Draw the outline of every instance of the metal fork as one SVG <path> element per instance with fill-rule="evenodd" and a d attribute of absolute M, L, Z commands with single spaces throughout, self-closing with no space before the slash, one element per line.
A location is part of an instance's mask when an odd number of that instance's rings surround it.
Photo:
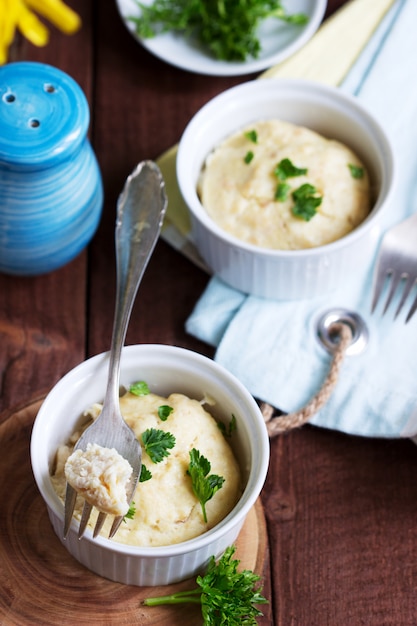
<path fill-rule="evenodd" d="M 373 295 L 371 311 L 374 311 L 387 283 L 389 287 L 382 313 L 384 315 L 393 299 L 395 293 L 401 294 L 400 299 L 395 312 L 394 319 L 398 316 L 417 281 L 417 213 L 392 228 L 384 236 L 380 248 L 373 278 Z M 417 309 L 417 294 L 413 300 L 404 323 L 409 321 Z"/>
<path fill-rule="evenodd" d="M 127 179 L 123 190 L 118 199 L 115 235 L 117 281 L 115 311 L 109 361 L 108 380 L 102 412 L 95 422 L 87 428 L 73 449 L 85 450 L 88 443 L 95 443 L 107 448 L 114 448 L 132 465 L 133 471 L 127 490 L 127 499 L 130 504 L 138 482 L 141 468 L 141 447 L 132 430 L 126 423 L 121 415 L 119 401 L 120 358 L 133 305 L 139 285 L 159 235 L 167 205 L 164 182 L 159 169 L 153 161 L 144 161 L 139 164 Z M 68 534 L 78 493 L 67 483 L 66 490 L 64 524 L 64 539 Z M 78 533 L 79 539 L 83 536 L 93 507 L 85 500 Z M 98 535 L 107 515 L 99 511 L 93 534 L 94 538 Z M 109 537 L 114 536 L 124 517 L 116 516 L 110 531 Z"/>

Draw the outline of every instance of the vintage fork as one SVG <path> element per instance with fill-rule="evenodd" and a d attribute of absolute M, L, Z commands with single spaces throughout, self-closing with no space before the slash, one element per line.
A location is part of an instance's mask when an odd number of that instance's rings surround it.
<path fill-rule="evenodd" d="M 167 204 L 164 182 L 158 167 L 151 161 L 144 161 L 138 165 L 128 178 L 118 200 L 115 236 L 117 278 L 115 312 L 109 360 L 108 381 L 102 412 L 95 422 L 87 428 L 77 443 L 75 449 L 85 450 L 88 443 L 95 443 L 103 447 L 114 448 L 129 462 L 133 469 L 132 476 L 128 486 L 127 500 L 130 504 L 138 482 L 141 468 L 141 447 L 136 437 L 121 415 L 119 401 L 120 358 L 133 305 L 139 285 L 159 235 Z M 66 490 L 64 524 L 64 539 L 68 533 L 75 506 L 77 492 L 67 483 Z M 80 523 L 78 537 L 83 536 L 93 507 L 85 500 Z M 99 512 L 92 536 L 98 536 L 106 517 L 106 513 Z M 109 537 L 114 536 L 124 517 L 116 516 L 110 531 Z"/>
<path fill-rule="evenodd" d="M 384 236 L 380 247 L 373 278 L 373 295 L 371 311 L 374 311 L 387 283 L 389 287 L 382 314 L 386 312 L 397 290 L 401 295 L 395 312 L 394 319 L 399 315 L 417 279 L 417 213 L 388 230 Z M 409 321 L 417 309 L 417 294 L 413 300 L 405 320 L 405 324 Z"/>

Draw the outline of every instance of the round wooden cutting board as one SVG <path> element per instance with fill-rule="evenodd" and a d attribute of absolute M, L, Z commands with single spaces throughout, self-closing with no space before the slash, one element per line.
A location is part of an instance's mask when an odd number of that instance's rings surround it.
<path fill-rule="evenodd" d="M 66 626 L 117 625 L 132 626 L 136 624 L 143 626 L 198 626 L 202 624 L 201 614 L 198 606 L 190 605 L 159 607 L 146 607 L 141 603 L 144 598 L 195 587 L 193 580 L 169 586 L 144 588 L 119 584 L 97 576 L 78 563 L 65 549 L 51 527 L 45 505 L 37 489 L 31 469 L 29 448 L 32 424 L 43 399 L 39 398 L 28 405 L 7 414 L 0 425 L 0 626 Z M 250 569 L 262 574 L 267 547 L 265 521 L 260 500 L 249 514 L 237 541 L 236 558 L 240 560 L 242 568 Z"/>

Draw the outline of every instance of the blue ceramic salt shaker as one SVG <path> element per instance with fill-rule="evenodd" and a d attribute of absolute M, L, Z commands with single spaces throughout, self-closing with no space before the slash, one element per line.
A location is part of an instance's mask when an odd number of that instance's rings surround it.
<path fill-rule="evenodd" d="M 103 188 L 99 167 L 87 135 L 90 118 L 87 100 L 79 85 L 67 74 L 49 65 L 31 62 L 18 62 L 0 66 L 0 272 L 15 275 L 28 276 L 46 273 L 61 267 L 79 254 L 93 237 L 101 217 L 103 201 Z"/>

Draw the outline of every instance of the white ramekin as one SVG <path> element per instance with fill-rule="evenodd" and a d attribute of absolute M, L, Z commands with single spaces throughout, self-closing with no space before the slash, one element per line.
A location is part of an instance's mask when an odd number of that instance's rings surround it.
<path fill-rule="evenodd" d="M 146 548 L 127 546 L 101 536 L 94 540 L 89 529 L 82 540 L 78 540 L 78 522 L 73 520 L 67 539 L 62 540 L 64 506 L 54 491 L 50 478 L 50 472 L 58 446 L 68 439 L 85 409 L 103 398 L 108 370 L 108 352 L 90 358 L 72 370 L 58 382 L 45 399 L 35 420 L 31 441 L 31 461 L 35 479 L 46 506 L 54 530 L 67 549 L 80 563 L 101 576 L 122 583 L 143 586 L 152 586 L 170 584 L 194 576 L 204 568 L 212 555 L 217 557 L 235 541 L 250 509 L 255 504 L 265 480 L 269 461 L 269 441 L 262 415 L 255 401 L 243 385 L 226 370 L 210 359 L 196 353 L 178 347 L 159 345 L 136 345 L 123 348 L 121 364 L 121 384 L 127 386 L 136 380 L 145 380 L 152 391 L 161 395 L 177 392 L 199 399 L 208 394 L 216 400 L 216 406 L 211 408 L 214 415 L 224 420 L 236 415 L 237 429 L 233 434 L 231 442 L 243 473 L 244 491 L 237 505 L 221 523 L 200 537 L 175 545 L 157 548 Z"/>
<path fill-rule="evenodd" d="M 227 90 L 214 98 L 201 108 L 188 124 L 180 140 L 177 157 L 177 179 L 182 196 L 190 212 L 193 240 L 201 256 L 211 270 L 228 284 L 244 292 L 265 298 L 291 300 L 311 297 L 329 292 L 342 284 L 360 270 L 364 254 L 378 237 L 382 215 L 389 205 L 393 193 L 395 176 L 394 156 L 390 140 L 377 120 L 357 100 L 338 89 L 314 82 L 300 79 L 270 79 L 250 81 Z M 363 160 L 369 172 L 374 193 L 373 209 L 366 220 L 352 232 L 338 241 L 316 248 L 292 251 L 270 250 L 248 244 L 225 232 L 208 215 L 197 196 L 197 181 L 206 157 L 224 138 L 253 122 L 271 118 L 280 119 L 308 127 L 325 136 L 345 143 Z"/>

